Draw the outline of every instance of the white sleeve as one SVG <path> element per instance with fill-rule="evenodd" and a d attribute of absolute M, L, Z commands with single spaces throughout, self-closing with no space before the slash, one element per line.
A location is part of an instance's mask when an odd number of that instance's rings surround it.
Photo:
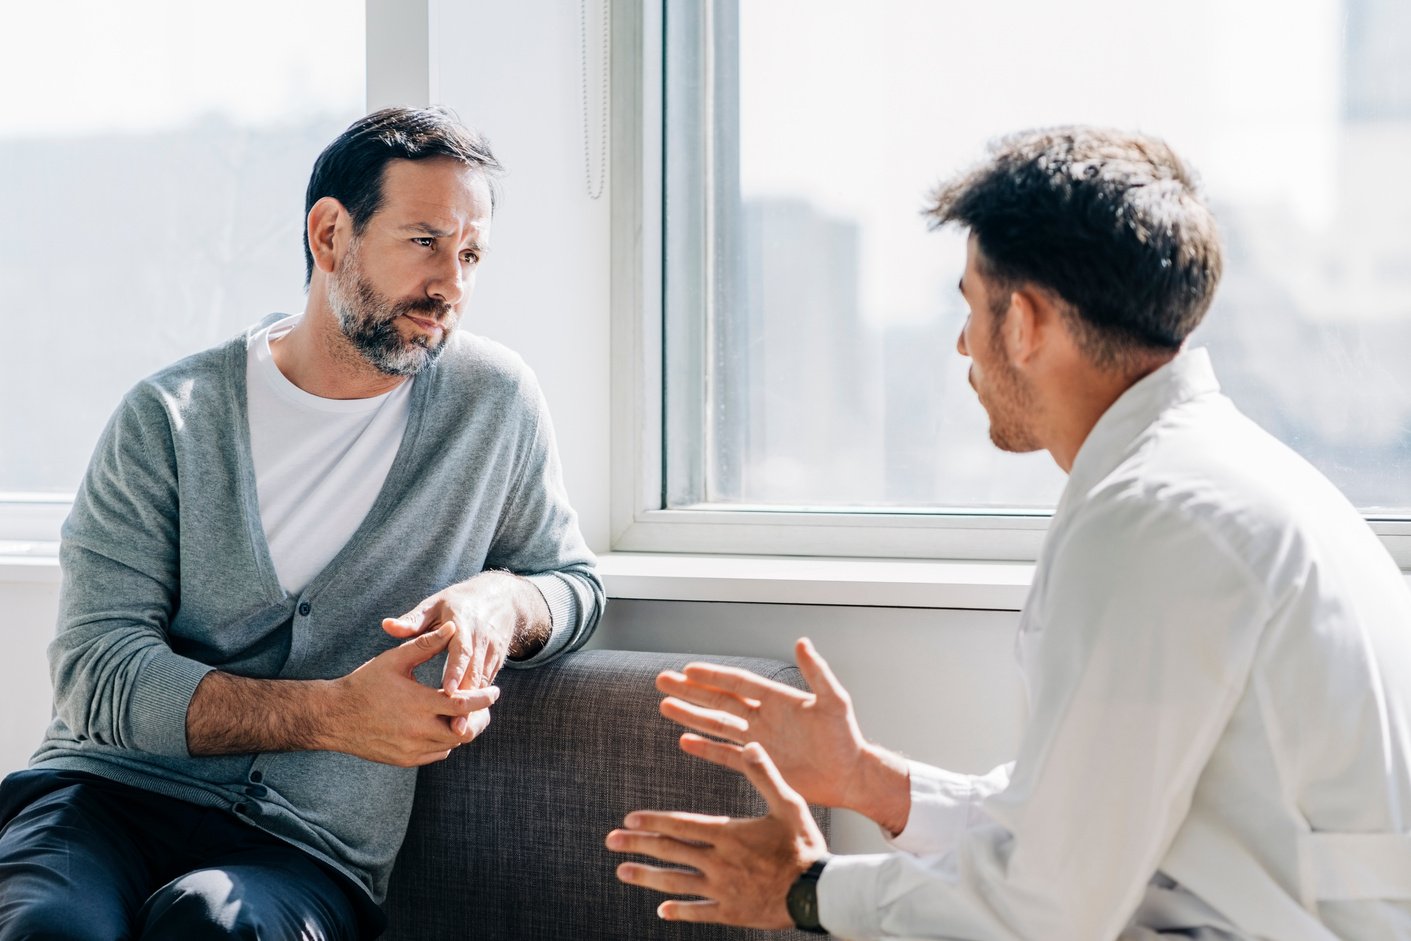
<path fill-rule="evenodd" d="M 963 832 L 985 819 L 981 806 L 983 800 L 1003 790 L 1008 784 L 1012 763 L 1000 766 L 985 775 L 963 775 L 914 761 L 908 761 L 912 804 L 903 832 L 893 836 L 883 827 L 883 834 L 891 845 L 899 850 L 915 854 L 933 854 L 948 851 L 956 842 Z"/>
<path fill-rule="evenodd" d="M 1072 530 L 1027 618 L 1031 717 L 1007 788 L 982 803 L 985 820 L 963 831 L 949 852 L 926 856 L 899 854 L 834 857 L 818 884 L 821 921 L 835 935 L 848 938 L 909 937 L 1078 941 L 1116 937 L 1130 918 L 1188 810 L 1197 781 L 1244 688 L 1260 627 L 1268 620 L 1267 596 L 1236 552 L 1200 525 L 1150 507 L 1091 516 Z"/>

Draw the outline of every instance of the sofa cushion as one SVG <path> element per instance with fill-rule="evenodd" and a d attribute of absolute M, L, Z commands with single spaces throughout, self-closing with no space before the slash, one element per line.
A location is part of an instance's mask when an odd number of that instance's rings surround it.
<path fill-rule="evenodd" d="M 798 687 L 804 686 L 796 667 L 776 660 L 601 650 L 575 653 L 539 669 L 502 671 L 496 683 L 503 689 L 490 726 L 474 743 L 421 770 L 409 831 L 395 866 L 386 906 L 390 924 L 385 939 L 565 939 L 680 939 L 817 937 L 791 932 L 768 933 L 659 921 L 654 909 L 665 896 L 619 883 L 613 872 L 623 857 L 604 848 L 604 837 L 633 809 L 658 809 L 749 816 L 765 813 L 764 803 L 743 777 L 682 753 L 676 743 L 682 729 L 659 715 L 655 675 L 699 658 L 742 667 Z M 827 811 L 814 810 L 827 834 Z"/>

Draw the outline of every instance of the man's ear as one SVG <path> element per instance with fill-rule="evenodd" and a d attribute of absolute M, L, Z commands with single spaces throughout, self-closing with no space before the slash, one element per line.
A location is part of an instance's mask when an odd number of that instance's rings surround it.
<path fill-rule="evenodd" d="M 1009 308 L 1003 327 L 1007 351 L 1013 364 L 1021 368 L 1032 363 L 1056 342 L 1066 337 L 1066 327 L 1055 299 L 1045 292 L 1028 287 L 1021 287 L 1011 293 Z"/>
<path fill-rule="evenodd" d="M 1006 352 L 1012 364 L 1020 368 L 1030 362 L 1036 353 L 1040 342 L 1039 312 L 1034 293 L 1024 288 L 1010 292 L 1008 308 L 1001 328 Z"/>
<path fill-rule="evenodd" d="M 308 240 L 315 267 L 326 274 L 331 274 L 347 245 L 351 232 L 351 219 L 340 201 L 329 195 L 319 199 L 310 210 L 306 222 Z"/>

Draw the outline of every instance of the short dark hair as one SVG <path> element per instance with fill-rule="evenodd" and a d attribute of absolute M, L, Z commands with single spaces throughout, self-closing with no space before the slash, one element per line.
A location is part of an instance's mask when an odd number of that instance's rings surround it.
<path fill-rule="evenodd" d="M 1125 369 L 1144 354 L 1175 352 L 1209 309 L 1222 270 L 1222 252 L 1215 219 L 1203 202 L 1195 175 L 1164 141 L 1140 134 L 1097 128 L 1074 126 L 1020 132 L 991 142 L 987 160 L 937 188 L 927 212 L 934 228 L 953 222 L 968 227 L 978 242 L 980 271 L 1003 291 L 1002 315 L 1011 291 L 1026 283 L 1053 293 L 1063 302 L 1065 316 L 1081 350 L 1101 368 Z"/>
<path fill-rule="evenodd" d="M 358 119 L 322 151 L 315 163 L 306 193 L 305 220 L 316 201 L 328 195 L 338 200 L 351 215 L 355 233 L 360 234 L 381 205 L 383 176 L 386 165 L 394 159 L 420 160 L 440 156 L 448 156 L 482 172 L 490 188 L 492 214 L 497 198 L 495 178 L 504 169 L 492 154 L 486 137 L 462 124 L 452 112 L 444 108 L 416 109 L 391 106 Z M 313 258 L 305 225 L 304 242 L 307 287 L 312 275 Z"/>

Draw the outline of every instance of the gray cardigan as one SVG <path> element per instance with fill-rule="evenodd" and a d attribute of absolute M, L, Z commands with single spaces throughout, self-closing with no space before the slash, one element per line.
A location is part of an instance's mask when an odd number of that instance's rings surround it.
<path fill-rule="evenodd" d="M 49 654 L 57 714 L 30 766 L 87 771 L 196 804 L 226 808 L 349 874 L 380 902 L 407 823 L 417 773 L 333 752 L 300 752 L 196 758 L 187 751 L 184 718 L 197 685 L 211 668 L 249 677 L 299 679 L 340 677 L 397 642 L 379 628 L 381 618 L 405 612 L 432 593 L 492 567 L 526 575 L 542 592 L 552 613 L 553 631 L 545 650 L 517 667 L 545 663 L 587 641 L 604 605 L 603 589 L 566 497 L 545 404 L 532 374 L 518 357 L 487 339 L 457 333 L 440 361 L 416 378 L 407 429 L 382 490 L 365 519 L 333 561 L 297 597 L 286 594 L 275 577 L 260 519 L 250 452 L 245 390 L 247 335 L 186 359 L 141 382 L 127 395 L 103 434 L 63 531 L 60 621 Z M 422 681 L 437 686 L 441 657 L 419 669 Z"/>

